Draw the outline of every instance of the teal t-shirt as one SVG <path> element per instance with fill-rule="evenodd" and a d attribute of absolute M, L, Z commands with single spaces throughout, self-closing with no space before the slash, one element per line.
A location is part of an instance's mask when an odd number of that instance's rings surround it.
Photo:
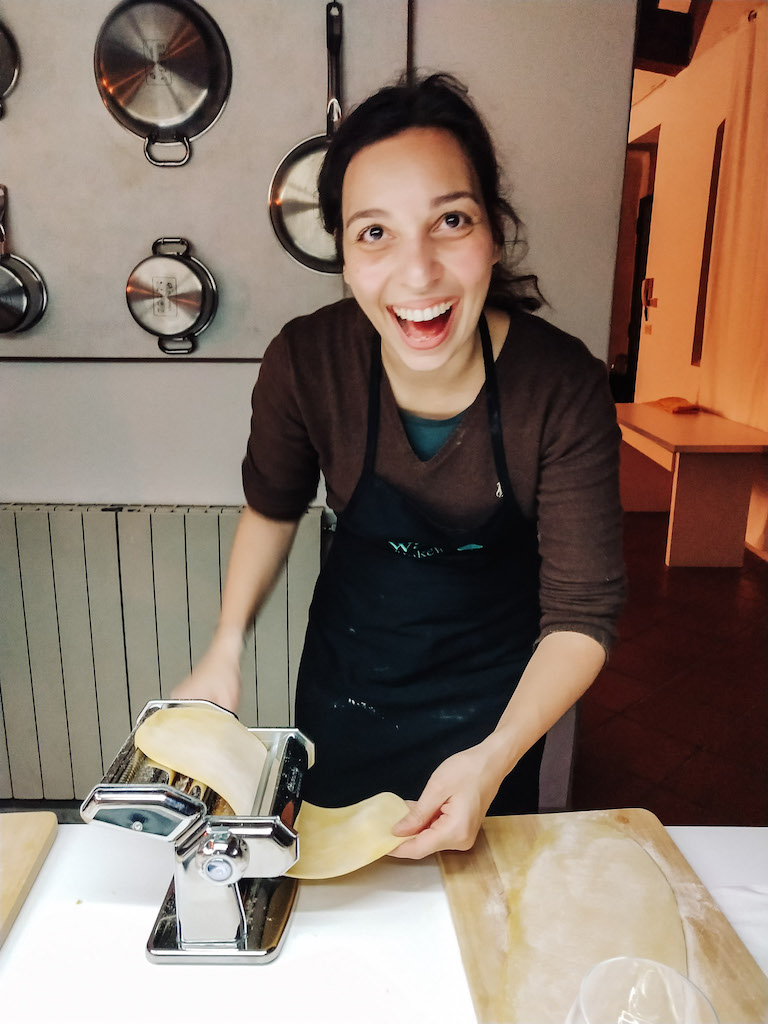
<path fill-rule="evenodd" d="M 432 419 L 424 418 L 400 409 L 400 416 L 407 436 L 412 448 L 421 461 L 427 461 L 437 453 L 460 423 L 464 415 L 464 411 L 448 419 Z"/>

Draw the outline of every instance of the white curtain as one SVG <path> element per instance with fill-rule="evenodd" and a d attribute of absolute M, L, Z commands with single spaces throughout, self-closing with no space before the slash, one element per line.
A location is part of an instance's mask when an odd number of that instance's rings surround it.
<path fill-rule="evenodd" d="M 755 4 L 756 17 L 741 24 L 734 39 L 735 55 L 730 107 L 726 120 L 713 241 L 701 365 L 699 402 L 705 407 L 736 421 L 768 430 L 768 21 L 765 3 Z"/>

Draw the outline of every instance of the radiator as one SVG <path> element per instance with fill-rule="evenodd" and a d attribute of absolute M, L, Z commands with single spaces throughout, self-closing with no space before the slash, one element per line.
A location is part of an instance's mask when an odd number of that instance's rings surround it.
<path fill-rule="evenodd" d="M 99 780 L 131 730 L 137 714 L 148 700 L 168 696 L 206 649 L 217 621 L 222 581 L 240 511 L 238 507 L 123 506 L 0 504 L 0 799 L 81 800 Z M 309 605 L 320 564 L 322 509 L 312 508 L 303 519 L 289 558 L 249 637 L 242 657 L 243 693 L 239 716 L 247 726 L 286 726 L 292 724 L 293 698 Z"/>

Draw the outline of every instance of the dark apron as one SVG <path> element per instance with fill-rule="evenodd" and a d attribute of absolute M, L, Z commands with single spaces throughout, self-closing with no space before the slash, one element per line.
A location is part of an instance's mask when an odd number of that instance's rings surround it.
<path fill-rule="evenodd" d="M 375 339 L 371 363 L 366 451 L 363 471 L 348 505 L 338 518 L 335 537 L 315 588 L 297 685 L 296 724 L 316 745 L 316 763 L 305 779 L 303 797 L 322 806 L 345 806 L 382 791 L 392 791 L 407 799 L 417 799 L 435 768 L 451 754 L 479 743 L 493 731 L 531 655 L 539 629 L 538 578 L 539 563 L 535 523 L 524 518 L 514 497 L 504 453 L 493 352 L 484 316 L 480 328 L 485 369 L 489 433 L 502 496 L 488 520 L 477 528 L 458 532 L 436 522 L 427 511 L 375 473 L 382 369 L 380 339 Z M 543 739 L 524 756 L 502 786 L 489 812 L 500 814 L 535 812 L 538 808 L 538 779 Z"/>

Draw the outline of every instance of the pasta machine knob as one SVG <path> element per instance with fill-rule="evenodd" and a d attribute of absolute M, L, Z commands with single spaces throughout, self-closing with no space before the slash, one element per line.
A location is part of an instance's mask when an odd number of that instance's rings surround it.
<path fill-rule="evenodd" d="M 195 858 L 198 869 L 203 877 L 216 884 L 230 885 L 243 877 L 248 866 L 249 856 L 247 844 L 241 839 L 226 831 L 212 833 L 199 848 Z"/>

